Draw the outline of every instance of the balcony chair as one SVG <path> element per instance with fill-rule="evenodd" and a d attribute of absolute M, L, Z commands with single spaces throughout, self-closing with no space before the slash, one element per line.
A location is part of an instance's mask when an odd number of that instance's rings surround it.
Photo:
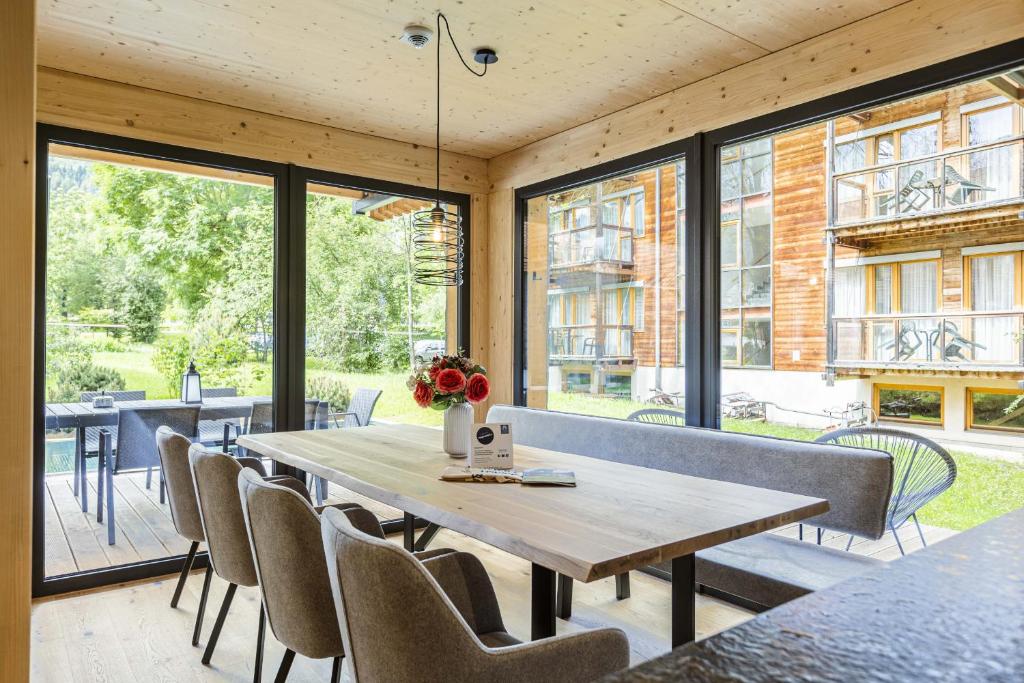
<path fill-rule="evenodd" d="M 893 459 L 893 488 L 886 516 L 886 524 L 894 536 L 901 554 L 906 555 L 897 530 L 911 518 L 914 522 L 923 545 L 927 545 L 923 532 L 916 516 L 918 510 L 952 486 L 957 474 L 956 464 L 951 456 L 945 449 L 929 439 L 906 431 L 877 427 L 860 427 L 831 432 L 817 438 L 815 442 L 874 449 L 890 453 Z M 851 533 L 846 549 L 850 549 L 854 538 Z"/>
<path fill-rule="evenodd" d="M 186 581 L 191 570 L 200 543 L 205 542 L 205 537 L 200 516 L 195 487 L 189 462 L 188 454 L 192 441 L 186 437 L 176 433 L 167 426 L 160 426 L 156 433 L 156 442 L 159 455 L 161 470 L 169 499 L 172 521 L 178 534 L 190 542 L 190 547 L 185 560 L 170 603 L 171 608 L 176 608 Z M 197 615 L 197 632 L 201 626 L 202 610 Z"/>
<path fill-rule="evenodd" d="M 147 468 L 147 488 L 150 482 L 153 468 L 160 468 L 160 456 L 157 449 L 156 433 L 162 425 L 187 438 L 194 439 L 198 428 L 199 406 L 177 406 L 172 407 L 122 408 L 118 411 L 118 436 L 116 449 L 107 429 L 101 429 L 98 462 L 97 503 L 97 522 L 103 523 L 104 488 L 106 497 L 108 544 L 115 545 L 115 516 L 113 476 L 121 472 Z M 161 469 L 159 489 L 160 502 L 165 503 L 164 477 Z"/>
<path fill-rule="evenodd" d="M 921 185 L 925 174 L 919 169 L 914 171 L 910 178 L 899 191 L 898 195 L 888 197 L 879 203 L 879 209 L 887 208 L 898 200 L 900 213 L 906 213 L 908 209 L 915 212 L 921 210 L 927 203 L 932 201 L 932 197 L 922 189 Z"/>
<path fill-rule="evenodd" d="M 942 361 L 956 360 L 971 361 L 964 353 L 965 350 L 972 353 L 978 349 L 985 350 L 986 346 L 968 339 L 960 334 L 958 326 L 950 320 L 944 320 L 942 326 L 931 333 L 930 346 L 938 347 L 942 342 L 944 332 L 945 342 L 942 353 Z"/>
<path fill-rule="evenodd" d="M 238 586 L 254 587 L 259 585 L 238 491 L 239 473 L 245 469 L 261 480 L 265 479 L 290 488 L 307 499 L 309 494 L 300 480 L 287 476 L 268 477 L 259 459 L 243 457 L 237 459 L 225 453 L 206 449 L 200 444 L 193 444 L 188 451 L 189 468 L 194 482 L 200 517 L 209 552 L 210 561 L 204 581 L 192 644 L 198 645 L 201 633 L 202 620 L 213 572 L 229 584 L 202 658 L 203 664 L 209 665 L 236 590 Z M 261 604 L 254 670 L 254 681 L 260 682 L 261 678 L 265 623 L 265 615 Z"/>
<path fill-rule="evenodd" d="M 86 458 L 97 456 L 99 451 L 99 433 L 100 427 L 86 427 L 78 430 L 76 440 L 73 487 L 75 496 L 79 495 L 80 489 L 85 484 Z M 146 399 L 146 392 L 143 390 L 133 391 L 88 391 L 80 393 L 80 401 L 84 403 L 90 402 L 98 396 L 103 395 L 112 397 L 116 405 L 118 401 L 140 401 Z M 116 448 L 117 432 L 117 426 L 107 426 L 107 430 L 112 442 L 112 447 Z M 87 512 L 87 495 L 82 494 L 81 501 L 83 512 Z"/>
<path fill-rule="evenodd" d="M 946 163 L 945 168 L 945 186 L 956 185 L 958 186 L 951 196 L 948 196 L 948 200 L 951 204 L 958 205 L 969 203 L 968 200 L 971 193 L 982 192 L 994 192 L 997 188 L 990 187 L 981 185 L 965 178 L 954 168 Z"/>
<path fill-rule="evenodd" d="M 229 447 L 242 432 L 242 426 L 240 418 L 227 418 L 229 419 L 205 420 L 200 420 L 199 427 L 199 441 L 204 444 L 216 446 L 221 446 L 226 453 Z M 237 397 L 239 392 L 236 387 L 217 387 L 203 389 L 202 394 L 204 398 Z"/>
<path fill-rule="evenodd" d="M 591 681 L 628 667 L 629 647 L 625 634 L 618 629 L 607 628 L 563 635 L 523 644 L 505 630 L 491 581 L 479 560 L 470 553 L 454 552 L 418 562 L 405 549 L 357 530 L 346 512 L 327 509 L 321 518 L 322 539 L 340 631 L 353 680 L 384 680 L 396 682 L 455 682 L 484 680 L 535 681 Z"/>

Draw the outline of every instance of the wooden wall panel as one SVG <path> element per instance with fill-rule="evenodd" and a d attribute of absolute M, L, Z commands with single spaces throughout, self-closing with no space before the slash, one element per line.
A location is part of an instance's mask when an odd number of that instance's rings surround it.
<path fill-rule="evenodd" d="M 514 198 L 512 189 L 493 191 L 489 196 L 488 212 L 490 229 L 488 239 L 487 279 L 488 283 L 487 298 L 489 313 L 488 323 L 490 336 L 487 353 L 489 374 L 491 378 L 491 395 L 488 404 L 511 403 L 513 399 L 512 373 L 513 343 L 513 268 L 519 266 L 513 263 L 513 222 L 512 207 Z"/>
<path fill-rule="evenodd" d="M 435 151 L 431 148 L 320 125 L 47 68 L 38 69 L 38 118 L 42 122 L 284 163 L 292 163 L 325 170 L 430 187 L 435 185 Z M 486 162 L 478 158 L 449 153 L 442 153 L 442 187 L 462 193 L 487 190 Z"/>
<path fill-rule="evenodd" d="M 470 356 L 490 370 L 489 355 L 489 280 L 488 276 L 489 270 L 488 197 L 487 193 L 474 193 L 471 197 L 470 270 L 468 274 L 471 300 L 470 315 L 470 348 L 466 349 Z M 477 421 L 485 421 L 487 405 L 482 404 L 476 407 L 475 414 Z"/>
<path fill-rule="evenodd" d="M 3 495 L 0 499 L 0 539 L 4 540 L 0 560 L 0 676 L 5 681 L 27 681 L 29 677 L 29 654 L 31 575 L 33 350 L 34 230 L 35 58 L 35 0 L 6 0 L 0 4 L 0 64 L 4 70 L 0 82 L 0 233 L 5 247 L 0 252 L 0 332 L 0 384 L 6 405 L 0 413 L 0 432 L 4 439 L 2 466 Z"/>

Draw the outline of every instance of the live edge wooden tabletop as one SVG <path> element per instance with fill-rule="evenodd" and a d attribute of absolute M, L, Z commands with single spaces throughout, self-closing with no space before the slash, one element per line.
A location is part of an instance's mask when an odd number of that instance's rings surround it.
<path fill-rule="evenodd" d="M 516 445 L 513 453 L 515 469 L 550 467 L 575 471 L 578 487 L 533 487 L 510 484 L 442 482 L 438 477 L 445 466 L 467 464 L 450 458 L 441 450 L 441 430 L 412 425 L 375 425 L 359 428 L 261 434 L 239 437 L 238 444 L 272 459 L 322 477 L 345 488 L 489 544 L 530 561 L 585 582 L 611 576 L 802 520 L 829 510 L 827 500 Z"/>

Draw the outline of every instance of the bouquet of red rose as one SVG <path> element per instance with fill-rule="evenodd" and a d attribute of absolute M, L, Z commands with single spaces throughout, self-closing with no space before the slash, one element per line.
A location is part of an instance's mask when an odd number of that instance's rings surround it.
<path fill-rule="evenodd" d="M 460 352 L 453 355 L 435 356 L 431 362 L 418 366 L 407 382 L 407 386 L 412 390 L 414 399 L 421 408 L 431 407 L 437 410 L 444 410 L 453 405 L 463 403 L 477 404 L 487 399 L 490 390 L 485 368 Z"/>

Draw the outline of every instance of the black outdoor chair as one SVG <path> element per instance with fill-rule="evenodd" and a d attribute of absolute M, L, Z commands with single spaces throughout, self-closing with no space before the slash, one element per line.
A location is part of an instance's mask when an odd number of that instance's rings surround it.
<path fill-rule="evenodd" d="M 86 458 L 97 456 L 99 451 L 99 435 L 100 427 L 86 427 L 78 431 L 76 438 L 73 491 L 76 497 L 80 492 L 80 486 L 84 484 L 86 468 Z M 125 401 L 146 400 L 146 390 L 133 390 L 129 391 L 88 391 L 80 393 L 80 402 L 91 402 L 95 397 L 103 395 L 109 396 L 115 401 L 115 407 L 118 401 Z M 112 447 L 116 447 L 117 431 L 117 426 L 110 426 L 106 428 L 112 441 Z M 82 496 L 82 511 L 87 513 L 87 496 Z"/>
<path fill-rule="evenodd" d="M 818 437 L 817 442 L 880 450 L 890 453 L 893 459 L 893 489 L 887 513 L 886 524 L 893 534 L 901 554 L 906 554 L 896 531 L 909 519 L 913 520 L 923 544 L 927 546 L 923 532 L 916 516 L 918 510 L 952 486 L 956 478 L 957 470 L 954 460 L 945 449 L 929 439 L 906 431 L 877 427 L 861 427 L 834 431 Z M 846 547 L 848 551 L 853 541 L 852 534 Z"/>
<path fill-rule="evenodd" d="M 209 420 L 199 420 L 199 440 L 203 445 L 221 446 L 226 453 L 229 447 L 242 432 L 241 420 L 237 418 Z M 238 397 L 237 387 L 217 387 L 203 389 L 202 394 L 204 398 L 233 397 Z"/>
<path fill-rule="evenodd" d="M 330 413 L 328 403 L 321 400 L 315 409 L 312 428 L 320 429 L 331 428 L 345 428 L 365 426 L 369 424 L 377 402 L 382 394 L 382 390 L 366 388 L 358 388 L 353 395 L 347 410 L 335 413 Z M 329 483 L 325 478 L 313 476 L 313 483 L 317 505 L 323 505 L 329 493 Z"/>
<path fill-rule="evenodd" d="M 152 470 L 160 468 L 160 458 L 155 437 L 158 430 L 162 425 L 190 439 L 197 437 L 200 405 L 168 407 L 126 408 L 118 410 L 118 437 L 115 449 L 107 429 L 100 429 L 100 446 L 97 491 L 97 522 L 103 522 L 104 493 L 106 497 L 108 537 L 109 545 L 115 544 L 115 520 L 113 475 L 130 470 L 147 469 L 147 481 L 151 480 Z M 162 469 L 160 475 L 160 503 L 166 501 Z"/>
<path fill-rule="evenodd" d="M 658 408 L 639 409 L 628 416 L 627 420 L 654 424 L 658 424 L 676 426 L 682 427 L 686 425 L 685 411 L 681 411 Z"/>

